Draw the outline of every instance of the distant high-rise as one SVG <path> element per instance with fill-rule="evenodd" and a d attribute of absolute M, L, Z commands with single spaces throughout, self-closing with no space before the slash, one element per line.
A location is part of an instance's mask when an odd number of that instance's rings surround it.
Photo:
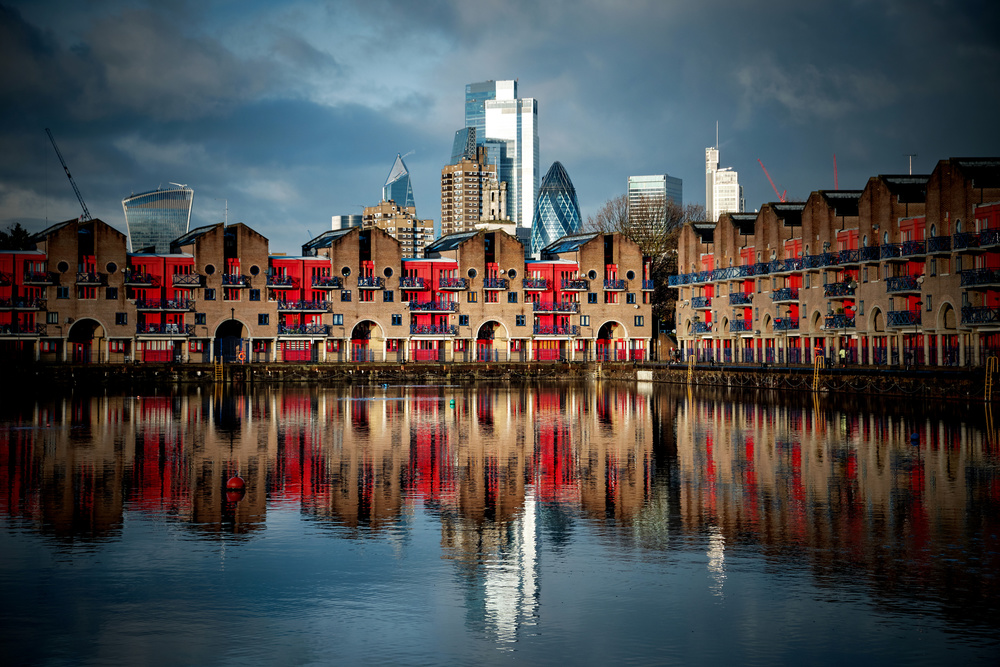
<path fill-rule="evenodd" d="M 554 162 L 546 174 L 540 186 L 531 232 L 529 254 L 534 257 L 538 258 L 542 249 L 563 236 L 578 233 L 581 227 L 581 218 L 576 191 L 567 173 L 560 162 Z"/>
<path fill-rule="evenodd" d="M 377 227 L 382 229 L 399 241 L 403 257 L 420 257 L 424 247 L 433 241 L 434 235 L 434 223 L 433 219 L 422 220 L 417 218 L 414 207 L 400 207 L 393 201 L 381 201 L 377 206 L 363 208 L 363 227 Z"/>
<path fill-rule="evenodd" d="M 508 80 L 476 83 L 466 85 L 466 126 L 475 128 L 477 144 L 489 146 L 488 163 L 498 166 L 498 180 L 507 182 L 507 199 L 510 218 L 520 226 L 529 226 L 534 216 L 534 208 L 539 186 L 537 103 L 533 98 L 517 98 L 517 81 Z"/>
<path fill-rule="evenodd" d="M 477 150 L 476 131 L 474 127 L 466 127 L 457 131 L 454 138 L 450 164 L 456 164 L 463 159 L 475 160 L 477 157 Z"/>
<path fill-rule="evenodd" d="M 462 156 L 456 163 L 447 165 L 442 169 L 441 180 L 441 234 L 445 235 L 474 229 L 476 224 L 485 219 L 501 219 L 500 210 L 504 208 L 505 188 L 501 188 L 496 177 L 497 167 L 487 163 L 487 148 L 474 146 L 476 158 L 472 159 Z"/>
<path fill-rule="evenodd" d="M 349 214 L 345 215 L 336 215 L 332 216 L 331 229 L 335 230 L 342 229 L 347 229 L 353 227 L 358 227 L 362 225 L 363 217 L 359 214 Z"/>
<path fill-rule="evenodd" d="M 159 189 L 129 196 L 121 200 L 126 221 L 129 246 L 131 252 L 144 252 L 169 253 L 171 241 L 189 232 L 191 211 L 193 202 L 193 189 L 184 186 L 168 189 Z"/>
<path fill-rule="evenodd" d="M 383 188 L 382 201 L 393 201 L 403 208 L 415 207 L 414 198 L 409 173 L 401 156 L 398 153 L 396 159 Z"/>
<path fill-rule="evenodd" d="M 706 151 L 706 220 L 713 222 L 717 221 L 720 215 L 729 212 L 743 212 L 745 208 L 745 200 L 743 194 L 743 190 L 738 181 L 738 173 L 730 168 L 719 169 L 719 148 L 710 146 Z"/>

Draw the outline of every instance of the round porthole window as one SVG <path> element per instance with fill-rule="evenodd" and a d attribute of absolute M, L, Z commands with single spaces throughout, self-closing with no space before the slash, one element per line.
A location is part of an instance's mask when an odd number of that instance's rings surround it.
<path fill-rule="evenodd" d="M 597 274 L 595 270 L 590 270 L 588 274 L 588 278 L 591 280 L 595 280 L 597 278 Z"/>
<path fill-rule="evenodd" d="M 351 275 L 351 271 L 350 267 L 346 266 L 344 266 L 341 272 L 344 277 L 348 277 Z"/>
<path fill-rule="evenodd" d="M 205 268 L 205 273 L 208 275 L 212 275 L 215 273 L 215 269 L 214 265 L 210 264 L 207 264 Z"/>
<path fill-rule="evenodd" d="M 626 273 L 626 278 L 631 281 L 635 279 L 635 275 L 634 271 L 630 270 Z"/>
<path fill-rule="evenodd" d="M 118 267 L 117 267 L 116 263 L 112 262 L 110 262 L 106 265 L 106 269 L 109 274 L 112 274 L 116 272 Z"/>
<path fill-rule="evenodd" d="M 259 274 L 260 270 L 259 266 L 255 265 L 252 265 L 249 270 L 251 275 L 255 276 Z"/>
<path fill-rule="evenodd" d="M 509 278 L 511 279 L 515 279 L 517 275 L 517 271 L 515 269 L 511 268 L 512 269 L 509 269 L 507 273 Z"/>
<path fill-rule="evenodd" d="M 383 272 L 384 276 L 387 278 L 391 278 L 393 274 L 393 269 L 390 267 L 386 267 Z"/>
<path fill-rule="evenodd" d="M 64 261 L 60 261 L 57 266 L 58 270 L 60 273 L 64 273 L 68 271 L 69 267 L 68 263 Z"/>
<path fill-rule="evenodd" d="M 468 271 L 468 278 L 473 279 L 477 276 L 477 272 L 475 268 L 470 268 Z"/>

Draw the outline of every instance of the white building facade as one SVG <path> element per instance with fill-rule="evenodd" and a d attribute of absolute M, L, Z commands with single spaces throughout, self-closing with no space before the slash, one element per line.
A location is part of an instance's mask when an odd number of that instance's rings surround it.
<path fill-rule="evenodd" d="M 737 172 L 730 168 L 719 168 L 719 148 L 710 146 L 706 151 L 706 220 L 713 222 L 717 221 L 720 215 L 727 213 L 739 213 L 745 211 L 745 202 L 742 186 L 739 185 Z"/>

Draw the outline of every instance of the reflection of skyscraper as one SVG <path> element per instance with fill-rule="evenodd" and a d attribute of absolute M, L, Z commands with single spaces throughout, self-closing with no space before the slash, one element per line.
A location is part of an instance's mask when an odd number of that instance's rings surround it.
<path fill-rule="evenodd" d="M 151 251 L 159 253 L 168 253 L 171 241 L 189 232 L 191 210 L 193 202 L 193 189 L 183 186 L 178 187 L 164 190 L 159 189 L 126 197 L 122 202 L 126 223 L 130 252 Z"/>
<path fill-rule="evenodd" d="M 398 153 L 396 159 L 383 188 L 382 201 L 393 201 L 402 208 L 415 207 L 413 192 L 411 186 L 409 173 L 401 157 Z"/>
<path fill-rule="evenodd" d="M 539 256 L 541 249 L 563 236 L 578 233 L 581 226 L 579 206 L 575 189 L 568 175 L 560 162 L 555 162 L 547 172 L 539 189 L 538 199 L 531 230 L 530 254 L 535 257 Z"/>

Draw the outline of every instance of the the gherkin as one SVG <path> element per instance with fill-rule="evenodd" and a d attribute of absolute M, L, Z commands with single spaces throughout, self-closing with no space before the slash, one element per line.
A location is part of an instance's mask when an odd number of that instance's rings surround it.
<path fill-rule="evenodd" d="M 532 226 L 529 251 L 532 257 L 539 257 L 541 250 L 559 238 L 579 232 L 581 225 L 581 217 L 575 188 L 561 163 L 557 161 L 553 163 L 543 179 L 538 194 Z"/>

